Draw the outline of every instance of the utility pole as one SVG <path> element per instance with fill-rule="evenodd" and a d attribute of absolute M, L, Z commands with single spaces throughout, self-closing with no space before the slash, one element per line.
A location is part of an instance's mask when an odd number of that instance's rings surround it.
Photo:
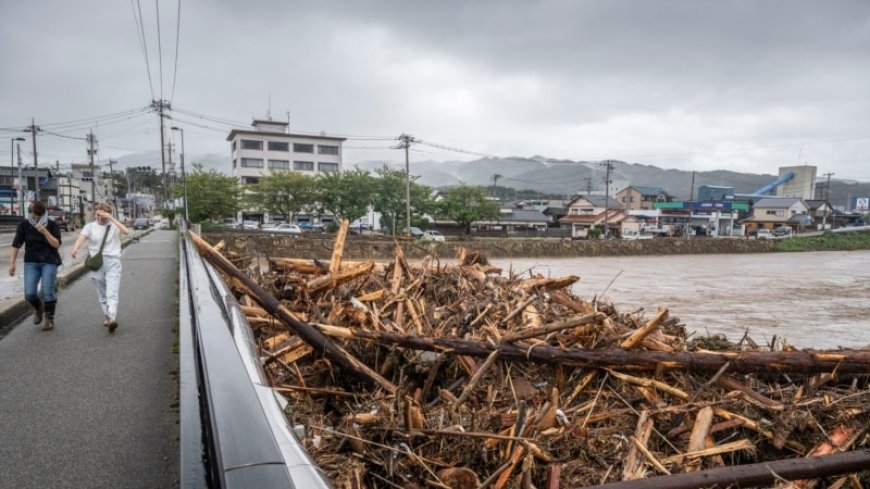
<path fill-rule="evenodd" d="M 37 131 L 42 130 L 37 126 L 35 125 L 35 121 L 32 117 L 32 124 L 25 130 L 31 133 L 32 141 L 33 153 L 33 157 L 35 176 L 35 200 L 40 201 L 39 177 L 37 153 L 36 136 Z"/>
<path fill-rule="evenodd" d="M 21 150 L 20 143 L 17 144 L 18 169 L 19 191 L 19 199 L 20 215 L 25 216 L 24 192 L 24 188 L 26 181 L 23 176 L 22 171 L 22 163 Z"/>
<path fill-rule="evenodd" d="M 497 183 L 500 178 L 502 178 L 502 175 L 498 174 L 494 174 L 492 177 L 493 183 L 493 197 L 498 197 L 497 194 Z"/>
<path fill-rule="evenodd" d="M 116 193 L 115 188 L 113 168 L 113 164 L 117 162 L 109 158 L 109 164 L 110 172 L 109 176 L 111 184 L 111 191 L 115 216 L 118 216 L 118 210 Z"/>
<path fill-rule="evenodd" d="M 605 191 L 605 209 L 604 228 L 605 226 L 604 235 L 605 239 L 609 236 L 609 192 L 610 178 L 610 174 L 613 168 L 612 161 L 608 159 L 605 164 L 606 166 Z"/>
<path fill-rule="evenodd" d="M 162 174 L 162 195 L 163 205 L 166 206 L 167 194 L 166 151 L 164 129 L 164 119 L 165 117 L 164 110 L 171 110 L 171 107 L 168 101 L 164 100 L 160 100 L 158 101 L 152 101 L 151 107 L 158 110 L 160 122 L 160 138 L 161 152 Z"/>
<path fill-rule="evenodd" d="M 823 232 L 827 223 L 827 210 L 830 205 L 829 199 L 830 189 L 830 183 L 831 177 L 834 173 L 830 172 L 823 175 L 827 177 L 827 181 L 825 187 L 825 209 L 826 209 L 824 218 L 823 223 Z M 833 218 L 832 216 L 831 223 L 831 228 L 833 231 Z M 834 216 L 832 211 L 831 215 Z"/>
<path fill-rule="evenodd" d="M 404 133 L 397 138 L 401 143 L 393 149 L 405 149 L 405 155 L 406 184 L 405 189 L 406 211 L 406 227 L 411 228 L 411 216 L 410 193 L 410 176 L 409 155 L 409 151 L 411 143 L 415 143 L 419 141 L 412 136 Z M 409 228 L 407 232 L 411 232 Z"/>
<path fill-rule="evenodd" d="M 686 227 L 686 239 L 690 239 L 691 222 L 692 212 L 691 206 L 688 211 L 688 215 Z M 696 171 L 692 171 L 691 183 L 690 192 L 690 197 L 689 202 L 693 201 L 694 197 L 694 193 L 695 179 Z"/>
<path fill-rule="evenodd" d="M 87 138 L 89 145 L 88 153 L 89 157 L 91 177 L 91 206 L 93 212 L 96 204 L 96 193 L 94 163 L 94 157 L 95 151 L 94 146 L 95 142 L 95 138 L 92 131 L 88 134 Z"/>
<path fill-rule="evenodd" d="M 586 185 L 587 196 L 591 195 L 592 189 L 593 189 L 592 180 L 592 176 L 587 176 L 589 177 L 585 177 Z"/>

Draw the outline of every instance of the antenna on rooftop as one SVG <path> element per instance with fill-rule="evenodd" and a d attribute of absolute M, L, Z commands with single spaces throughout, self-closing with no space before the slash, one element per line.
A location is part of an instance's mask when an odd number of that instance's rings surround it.
<path fill-rule="evenodd" d="M 268 94 L 268 98 L 266 115 L 266 119 L 270 121 L 272 120 L 271 113 L 271 91 L 269 91 Z"/>

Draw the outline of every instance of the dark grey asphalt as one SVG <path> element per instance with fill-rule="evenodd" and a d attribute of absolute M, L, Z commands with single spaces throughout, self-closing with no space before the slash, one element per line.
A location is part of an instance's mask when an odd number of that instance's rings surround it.
<path fill-rule="evenodd" d="M 156 231 L 124 250 L 119 312 L 119 329 L 111 336 L 105 328 L 91 277 L 85 275 L 60 294 L 55 331 L 44 332 L 32 324 L 32 315 L 0 341 L 0 488 L 177 488 L 178 472 L 178 416 L 176 406 L 177 385 L 174 375 L 178 356 L 172 352 L 177 335 L 173 330 L 177 308 L 177 237 L 175 231 Z"/>

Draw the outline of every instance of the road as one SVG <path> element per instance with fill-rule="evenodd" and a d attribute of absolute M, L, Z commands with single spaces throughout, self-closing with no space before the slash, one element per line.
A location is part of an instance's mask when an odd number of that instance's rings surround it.
<path fill-rule="evenodd" d="M 85 275 L 60 293 L 55 331 L 43 332 L 27 318 L 0 341 L 0 488 L 177 488 L 178 470 L 177 357 L 173 352 L 177 306 L 177 234 L 171 231 L 156 231 L 124 250 L 118 331 L 110 335 L 102 324 L 102 316 L 91 280 Z"/>

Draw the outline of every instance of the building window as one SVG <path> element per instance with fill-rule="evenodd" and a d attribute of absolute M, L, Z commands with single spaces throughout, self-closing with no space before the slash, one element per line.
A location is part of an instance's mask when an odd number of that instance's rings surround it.
<path fill-rule="evenodd" d="M 263 141 L 253 140 L 249 140 L 241 139 L 241 149 L 254 150 L 263 150 Z"/>
<path fill-rule="evenodd" d="M 780 210 L 768 210 L 767 209 L 766 214 L 772 216 L 777 216 L 781 217 L 784 216 L 784 211 Z"/>
<path fill-rule="evenodd" d="M 328 155 L 339 155 L 339 147 L 331 145 L 318 145 L 318 153 Z"/>
<path fill-rule="evenodd" d="M 339 170 L 339 166 L 338 163 L 331 163 L 321 162 L 319 163 L 318 164 L 318 170 L 322 172 L 335 172 Z"/>
<path fill-rule="evenodd" d="M 293 148 L 294 148 L 294 152 L 299 153 L 314 153 L 314 145 L 312 144 L 304 144 L 294 143 Z"/>
<path fill-rule="evenodd" d="M 241 158 L 241 166 L 249 168 L 263 168 L 263 159 L 253 158 Z"/>
<path fill-rule="evenodd" d="M 268 151 L 276 151 L 289 152 L 289 142 L 280 142 L 268 141 Z"/>
<path fill-rule="evenodd" d="M 289 170 L 289 160 L 273 160 L 269 159 L 269 168 L 276 170 Z"/>
<path fill-rule="evenodd" d="M 233 168 L 236 168 L 237 166 L 237 160 L 235 157 L 233 160 Z"/>
<path fill-rule="evenodd" d="M 243 177 L 242 179 L 242 183 L 245 184 L 258 184 L 259 182 L 259 177 Z"/>
<path fill-rule="evenodd" d="M 293 166 L 294 170 L 301 171 L 314 171 L 314 162 L 306 161 L 294 161 Z"/>

